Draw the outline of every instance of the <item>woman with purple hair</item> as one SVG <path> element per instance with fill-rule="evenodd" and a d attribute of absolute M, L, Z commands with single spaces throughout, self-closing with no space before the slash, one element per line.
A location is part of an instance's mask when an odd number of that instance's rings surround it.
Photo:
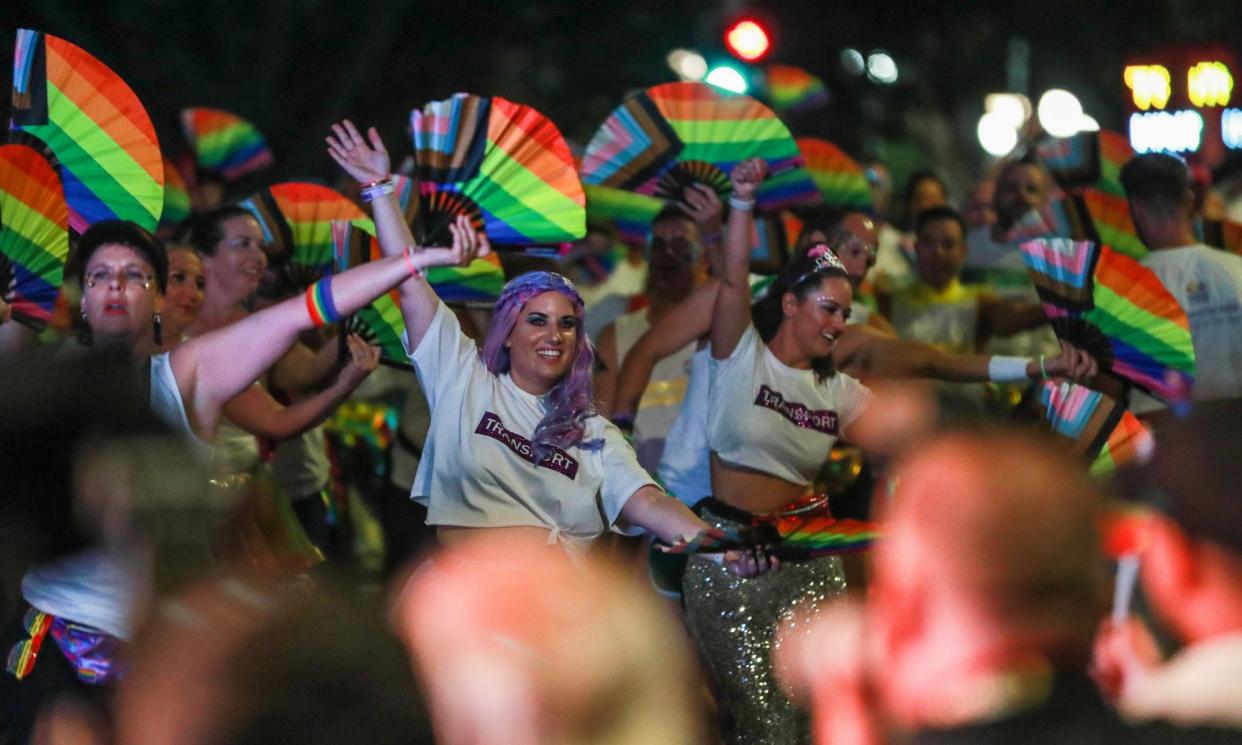
<path fill-rule="evenodd" d="M 406 327 L 406 349 L 417 370 L 431 409 L 431 424 L 411 495 L 428 506 L 428 524 L 436 526 L 440 541 L 451 544 L 485 529 L 508 538 L 560 545 L 572 555 L 580 554 L 605 530 L 624 526 L 646 529 L 668 543 L 693 537 L 709 527 L 680 502 L 667 496 L 638 464 L 635 453 L 617 428 L 594 411 L 591 381 L 594 353 L 583 327 L 583 301 L 569 280 L 552 272 L 529 272 L 509 281 L 501 294 L 481 351 L 463 334 L 455 316 L 421 277 L 401 283 L 400 303 Z M 366 140 L 351 122 L 345 120 L 326 141 L 332 158 L 363 185 L 363 198 L 371 203 L 380 245 L 385 255 L 396 255 L 415 243 L 391 187 L 389 155 L 373 127 Z M 466 251 L 430 248 L 412 253 L 420 270 L 436 265 L 465 265 L 474 258 L 473 241 L 454 240 Z M 749 575 L 769 568 L 768 557 L 741 552 L 726 556 L 730 571 Z M 460 216 L 451 228 L 455 237 L 473 232 L 469 219 Z M 485 236 L 479 235 L 479 256 L 490 250 Z"/>

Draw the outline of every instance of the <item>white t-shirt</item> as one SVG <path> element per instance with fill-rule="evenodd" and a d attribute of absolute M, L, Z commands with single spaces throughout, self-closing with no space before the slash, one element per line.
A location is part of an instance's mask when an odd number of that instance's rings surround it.
<path fill-rule="evenodd" d="M 870 399 L 871 392 L 856 379 L 840 372 L 821 383 L 817 382 L 814 371 L 791 368 L 778 360 L 761 340 L 753 324 L 748 326 L 730 357 L 722 360 L 712 359 L 708 435 L 709 449 L 724 461 L 756 470 L 792 483 L 809 485 L 840 435 L 861 413 Z"/>
<path fill-rule="evenodd" d="M 532 526 L 550 530 L 550 543 L 562 538 L 569 549 L 584 550 L 592 540 L 615 524 L 625 503 L 641 487 L 655 484 L 617 428 L 600 416 L 587 419 L 584 441 L 603 439 L 603 447 L 592 451 L 575 445 L 567 450 L 557 449 L 536 466 L 530 438 L 548 409 L 545 399 L 520 390 L 508 374 L 495 375 L 487 370 L 474 343 L 462 333 L 456 317 L 441 303 L 423 339 L 410 355 L 431 409 L 430 428 L 413 486 L 412 497 L 428 506 L 428 525 L 476 527 Z"/>
<path fill-rule="evenodd" d="M 1191 396 L 1197 401 L 1242 397 L 1242 257 L 1198 244 L 1185 247 L 1152 251 L 1139 261 L 1153 271 L 1187 313 L 1196 359 L 1196 373 Z M 1132 406 L 1136 412 L 1143 413 L 1164 407 L 1158 401 L 1137 392 L 1132 398 Z"/>
<path fill-rule="evenodd" d="M 687 385 L 681 408 L 668 433 L 657 472 L 669 492 L 690 507 L 712 493 L 709 451 L 707 447 L 708 410 L 710 405 L 710 346 L 706 346 L 694 352 L 691 358 Z"/>
<path fill-rule="evenodd" d="M 660 461 L 669 431 L 677 417 L 688 386 L 688 374 L 690 359 L 696 344 L 692 342 L 673 354 L 658 361 L 640 401 L 634 419 L 635 448 L 640 465 L 649 471 L 655 469 Z M 616 353 L 618 361 L 623 361 L 631 348 L 650 327 L 646 308 L 620 316 L 614 323 Z"/>

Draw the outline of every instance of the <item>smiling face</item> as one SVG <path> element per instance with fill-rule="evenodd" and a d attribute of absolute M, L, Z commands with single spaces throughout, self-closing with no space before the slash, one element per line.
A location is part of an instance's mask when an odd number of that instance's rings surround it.
<path fill-rule="evenodd" d="M 519 311 L 513 328 L 503 344 L 510 354 L 510 374 L 519 387 L 528 392 L 542 395 L 555 386 L 570 369 L 575 359 L 581 331 L 572 302 L 560 292 L 548 291 L 531 298 Z"/>
<path fill-rule="evenodd" d="M 938 290 L 942 289 L 959 276 L 966 254 L 965 242 L 961 227 L 954 219 L 929 219 L 918 232 L 915 247 L 918 275 L 921 281 Z"/>
<path fill-rule="evenodd" d="M 121 244 L 104 244 L 91 255 L 83 273 L 84 281 L 81 307 L 97 344 L 133 346 L 146 335 L 152 334 L 154 314 L 162 308 L 162 301 L 155 276 L 155 268 L 137 251 Z"/>
<path fill-rule="evenodd" d="M 786 326 L 807 360 L 831 355 L 837 338 L 844 329 L 849 318 L 853 292 L 849 281 L 838 276 L 825 279 L 797 294 L 786 292 L 782 299 L 782 308 L 784 315 L 782 326 Z"/>
<path fill-rule="evenodd" d="M 178 336 L 193 323 L 203 303 L 206 280 L 201 259 L 195 252 L 186 248 L 176 248 L 169 251 L 169 281 L 166 289 L 163 315 L 170 338 Z"/>
<path fill-rule="evenodd" d="M 254 293 L 258 287 L 267 263 L 266 255 L 263 249 L 264 237 L 261 227 L 255 218 L 249 215 L 232 217 L 224 221 L 220 226 L 223 237 L 216 245 L 213 255 L 203 257 L 203 265 L 206 277 L 208 293 L 222 292 L 233 302 L 238 302 Z"/>

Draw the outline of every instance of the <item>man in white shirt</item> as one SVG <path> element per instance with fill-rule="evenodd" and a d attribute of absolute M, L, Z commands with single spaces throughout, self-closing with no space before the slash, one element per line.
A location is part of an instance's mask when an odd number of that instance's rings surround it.
<path fill-rule="evenodd" d="M 1121 170 L 1121 181 L 1126 191 L 1132 218 L 1140 238 L 1152 252 L 1140 261 L 1155 273 L 1182 306 L 1188 315 L 1196 359 L 1196 372 L 1192 398 L 1197 401 L 1242 397 L 1242 257 L 1206 246 L 1196 240 L 1192 222 L 1193 199 L 1189 172 L 1183 161 L 1171 155 L 1151 153 L 1133 157 Z M 1159 408 L 1152 400 L 1136 397 L 1131 401 L 1135 411 L 1141 413 Z"/>

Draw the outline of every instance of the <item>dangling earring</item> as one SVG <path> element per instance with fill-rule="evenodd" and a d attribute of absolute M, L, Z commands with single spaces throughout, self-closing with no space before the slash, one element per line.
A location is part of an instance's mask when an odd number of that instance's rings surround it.
<path fill-rule="evenodd" d="M 157 310 L 153 317 L 153 339 L 156 346 L 162 346 L 162 322 L 161 315 Z"/>

